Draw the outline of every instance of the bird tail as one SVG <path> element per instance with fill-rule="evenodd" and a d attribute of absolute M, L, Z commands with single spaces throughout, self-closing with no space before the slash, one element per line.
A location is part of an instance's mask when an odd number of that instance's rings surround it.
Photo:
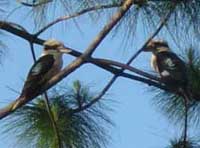
<path fill-rule="evenodd" d="M 26 97 L 25 96 L 21 96 L 19 97 L 14 101 L 7 106 L 1 109 L 0 110 L 0 120 L 5 117 L 9 115 L 10 114 L 15 111 L 24 104 L 25 104 L 26 100 Z"/>

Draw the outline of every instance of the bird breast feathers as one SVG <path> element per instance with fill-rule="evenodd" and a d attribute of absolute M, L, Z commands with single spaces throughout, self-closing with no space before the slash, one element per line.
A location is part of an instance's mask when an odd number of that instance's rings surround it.
<path fill-rule="evenodd" d="M 152 55 L 151 60 L 151 67 L 157 72 L 159 72 L 157 62 L 156 63 L 157 59 L 156 57 L 153 53 Z"/>

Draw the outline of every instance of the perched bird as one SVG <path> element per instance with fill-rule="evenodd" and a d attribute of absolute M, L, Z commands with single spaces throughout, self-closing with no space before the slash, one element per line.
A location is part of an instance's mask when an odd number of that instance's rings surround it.
<path fill-rule="evenodd" d="M 188 111 L 191 99 L 191 94 L 188 89 L 188 79 L 187 68 L 185 64 L 176 54 L 171 51 L 167 43 L 163 41 L 157 40 L 151 40 L 144 49 L 144 51 L 151 51 L 152 53 L 151 64 L 154 70 L 160 75 L 162 83 L 163 82 L 167 86 L 172 89 L 179 93 L 183 98 L 184 100 L 184 129 L 183 136 L 184 146 L 186 146 L 187 136 L 188 115 Z"/>
<path fill-rule="evenodd" d="M 153 40 L 148 43 L 148 44 L 143 51 L 152 52 L 151 63 L 152 68 L 160 75 L 161 79 L 161 81 L 172 88 L 176 88 L 176 89 L 180 87 L 185 89 L 186 85 L 187 87 L 188 80 L 187 73 L 187 69 L 185 64 L 176 54 L 171 51 L 167 43 L 167 42 L 159 40 Z"/>
<path fill-rule="evenodd" d="M 45 41 L 44 44 L 44 48 L 41 56 L 40 57 L 34 64 L 31 68 L 29 72 L 20 96 L 20 98 L 23 97 L 27 98 L 31 96 L 33 95 L 31 94 L 38 92 L 45 84 L 48 81 L 61 70 L 63 62 L 62 57 L 63 53 L 68 53 L 72 51 L 63 47 L 65 46 L 60 42 L 56 40 L 52 39 Z"/>
<path fill-rule="evenodd" d="M 14 101 L 10 104 L 4 108 L 0 109 L 0 119 L 4 118 L 5 117 L 29 101 L 36 95 L 40 94 L 42 89 L 47 82 L 61 70 L 63 61 L 62 58 L 63 53 L 67 53 L 71 52 L 71 50 L 64 47 L 64 45 L 60 42 L 56 40 L 52 39 L 48 40 L 44 43 L 44 48 L 43 52 L 41 56 L 34 64 L 31 68 L 29 72 L 20 96 Z"/>

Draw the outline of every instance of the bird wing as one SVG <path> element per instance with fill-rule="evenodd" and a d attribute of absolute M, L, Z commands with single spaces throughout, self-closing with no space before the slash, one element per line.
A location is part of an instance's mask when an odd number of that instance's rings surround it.
<path fill-rule="evenodd" d="M 54 60 L 53 55 L 47 55 L 40 57 L 34 64 L 31 68 L 29 72 L 28 77 L 30 76 L 34 76 L 43 75 L 47 72 L 49 71 L 49 70 L 52 66 L 54 62 Z"/>
<path fill-rule="evenodd" d="M 175 53 L 166 51 L 161 52 L 157 53 L 157 63 L 159 72 L 162 78 L 163 77 L 169 77 L 175 80 L 181 81 L 185 81 L 187 79 L 186 68 L 185 64 Z"/>
<path fill-rule="evenodd" d="M 54 63 L 54 60 L 53 55 L 47 55 L 40 57 L 34 64 L 31 68 L 28 74 L 27 79 L 25 82 L 22 92 L 22 95 L 26 94 L 30 94 L 35 91 L 35 90 L 40 88 L 44 82 L 44 76 L 52 67 Z"/>

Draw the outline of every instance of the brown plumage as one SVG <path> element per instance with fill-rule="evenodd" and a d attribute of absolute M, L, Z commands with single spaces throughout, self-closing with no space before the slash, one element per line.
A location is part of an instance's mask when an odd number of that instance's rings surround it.
<path fill-rule="evenodd" d="M 22 91 L 21 96 L 22 98 L 22 96 L 26 98 L 32 96 L 33 93 L 36 93 L 41 90 L 41 89 L 45 84 L 48 81 L 54 76 L 61 70 L 63 61 L 62 62 L 62 57 L 63 53 L 69 53 L 70 51 L 69 49 L 65 49 L 63 44 L 61 42 L 51 39 L 49 40 L 47 40 L 44 44 L 44 48 L 43 52 L 41 56 L 34 64 L 31 68 L 29 72 L 23 88 Z"/>
<path fill-rule="evenodd" d="M 148 51 L 152 52 L 151 65 L 154 70 L 160 75 L 162 82 L 173 87 L 178 87 L 176 86 L 185 87 L 187 84 L 188 79 L 187 76 L 187 69 L 184 62 L 174 53 L 171 51 L 168 45 L 165 41 L 157 40 L 153 40 L 146 46 L 144 51 Z"/>

